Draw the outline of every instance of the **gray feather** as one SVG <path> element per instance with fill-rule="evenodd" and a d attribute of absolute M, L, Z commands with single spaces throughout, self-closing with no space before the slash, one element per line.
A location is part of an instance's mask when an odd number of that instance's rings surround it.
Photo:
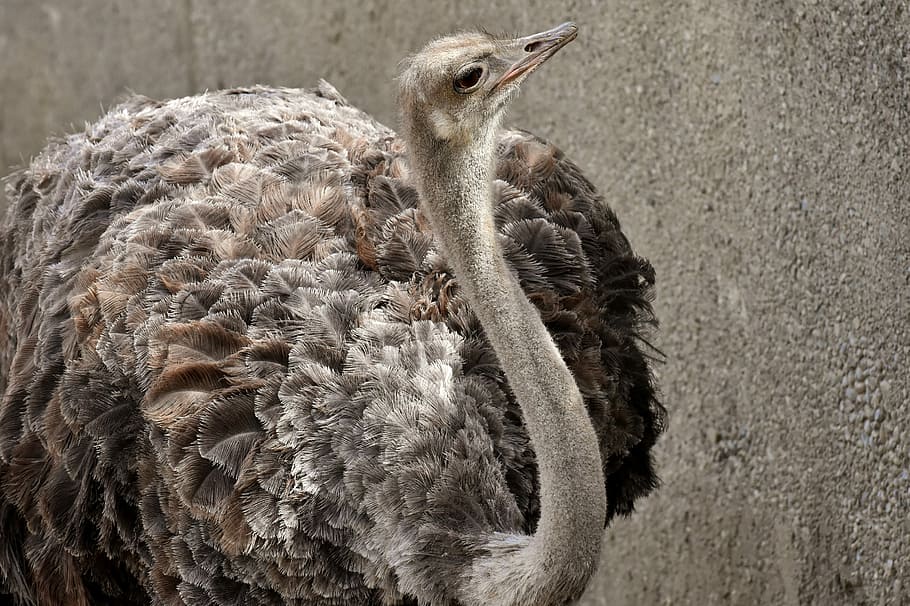
<path fill-rule="evenodd" d="M 162 103 L 137 97 L 116 108 L 84 132 L 52 144 L 26 169 L 9 180 L 10 211 L 3 233 L 0 375 L 4 392 L 0 412 L 0 588 L 20 603 L 291 604 L 442 604 L 457 571 L 476 554 L 481 534 L 533 531 L 538 513 L 535 458 L 514 397 L 421 212 L 400 139 L 326 89 L 321 92 L 257 88 L 218 92 Z M 610 514 L 624 513 L 655 484 L 648 452 L 663 425 L 638 335 L 650 321 L 651 267 L 632 254 L 613 215 L 574 166 L 553 147 L 523 132 L 501 134 L 495 214 L 506 255 L 578 379 L 597 430 L 606 467 Z"/>

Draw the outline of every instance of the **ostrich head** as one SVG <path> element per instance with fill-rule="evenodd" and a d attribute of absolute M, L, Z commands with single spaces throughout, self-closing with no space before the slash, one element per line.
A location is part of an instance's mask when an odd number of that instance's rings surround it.
<path fill-rule="evenodd" d="M 485 33 L 462 33 L 435 40 L 419 52 L 404 61 L 399 80 L 399 101 L 405 138 L 414 146 L 421 139 L 428 139 L 437 144 L 468 146 L 491 135 L 498 124 L 507 105 L 516 95 L 523 80 L 577 35 L 575 23 L 565 23 L 547 31 L 516 39 L 501 39 Z"/>

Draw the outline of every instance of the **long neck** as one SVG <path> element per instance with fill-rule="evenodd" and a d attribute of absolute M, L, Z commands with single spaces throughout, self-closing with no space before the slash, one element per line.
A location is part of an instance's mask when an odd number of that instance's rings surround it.
<path fill-rule="evenodd" d="M 578 597 L 598 563 L 606 509 L 604 479 L 597 438 L 576 384 L 547 329 L 507 265 L 496 239 L 491 197 L 495 141 L 492 129 L 477 146 L 467 149 L 429 144 L 423 149 L 412 143 L 412 164 L 431 224 L 468 300 L 486 332 L 520 406 L 538 462 L 541 491 L 541 513 L 536 534 L 523 540 L 508 536 L 490 537 L 489 555 L 476 560 L 468 573 L 460 600 L 467 604 L 554 604 Z"/>

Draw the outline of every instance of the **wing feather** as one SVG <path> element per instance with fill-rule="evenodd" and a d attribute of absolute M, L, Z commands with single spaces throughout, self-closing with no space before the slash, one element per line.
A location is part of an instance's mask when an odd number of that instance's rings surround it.
<path fill-rule="evenodd" d="M 263 428 L 255 414 L 255 391 L 246 389 L 241 391 L 233 390 L 226 394 L 214 399 L 202 415 L 199 421 L 197 441 L 200 455 L 224 469 L 229 476 L 238 478 L 246 462 L 247 458 L 264 436 Z"/>

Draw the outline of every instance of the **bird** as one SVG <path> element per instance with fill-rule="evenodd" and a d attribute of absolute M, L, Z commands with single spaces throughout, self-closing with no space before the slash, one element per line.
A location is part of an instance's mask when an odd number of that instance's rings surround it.
<path fill-rule="evenodd" d="M 576 165 L 548 140 L 502 126 L 504 113 L 528 77 L 577 36 L 577 25 L 570 23 L 520 38 L 468 30 L 437 39 L 401 62 L 398 79 L 400 135 L 353 106 L 324 80 L 311 90 L 252 86 L 163 101 L 133 95 L 78 133 L 59 138 L 6 182 L 10 207 L 0 242 L 0 590 L 13 604 L 358 605 L 551 605 L 577 602 L 598 565 L 603 528 L 658 486 L 652 450 L 666 423 L 652 368 L 661 354 L 653 345 L 655 269 L 632 250 L 615 214 Z"/>

